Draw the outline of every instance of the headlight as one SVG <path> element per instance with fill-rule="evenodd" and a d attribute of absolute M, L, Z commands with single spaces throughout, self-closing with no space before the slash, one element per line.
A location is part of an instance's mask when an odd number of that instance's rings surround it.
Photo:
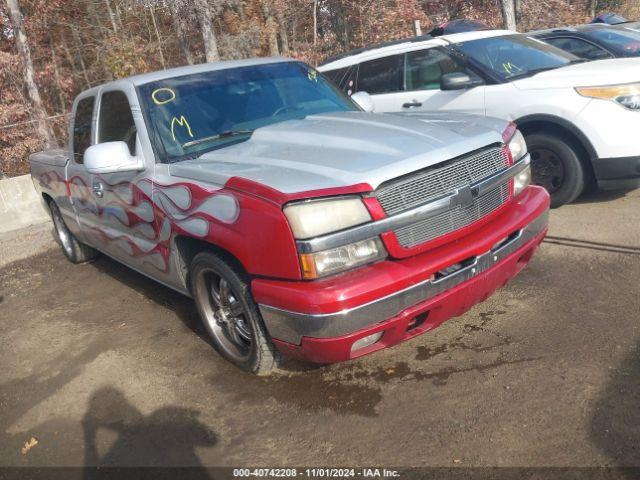
<path fill-rule="evenodd" d="M 640 111 L 640 82 L 633 84 L 617 85 L 598 87 L 584 87 L 576 88 L 577 92 L 584 97 L 600 99 L 613 101 L 630 110 Z"/>
<path fill-rule="evenodd" d="M 300 257 L 303 276 L 306 279 L 313 279 L 325 276 L 346 270 L 382 259 L 386 257 L 387 253 L 380 239 L 377 237 L 332 249 L 310 254 L 301 254 Z"/>
<path fill-rule="evenodd" d="M 290 225 L 295 239 L 307 239 L 371 221 L 371 217 L 362 200 L 358 197 L 353 196 L 320 200 L 315 200 L 290 204 L 283 209 Z"/>
<path fill-rule="evenodd" d="M 514 197 L 522 193 L 526 187 L 530 185 L 531 181 L 531 169 L 529 164 L 525 169 L 514 177 Z"/>
<path fill-rule="evenodd" d="M 527 154 L 527 146 L 524 137 L 520 131 L 516 130 L 513 136 L 509 142 L 508 147 L 511 153 L 514 163 L 518 161 Z"/>

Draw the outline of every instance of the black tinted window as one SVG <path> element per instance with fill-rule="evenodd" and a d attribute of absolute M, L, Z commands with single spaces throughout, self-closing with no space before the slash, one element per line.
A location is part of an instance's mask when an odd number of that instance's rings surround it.
<path fill-rule="evenodd" d="M 579 57 L 591 60 L 598 59 L 612 58 L 612 56 L 606 51 L 586 41 L 575 38 L 551 38 L 544 41 L 563 50 L 567 51 Z"/>
<path fill-rule="evenodd" d="M 357 65 L 352 65 L 352 66 L 340 69 L 325 72 L 324 74 L 338 86 L 342 90 L 349 95 L 354 94 L 356 75 L 358 67 Z"/>
<path fill-rule="evenodd" d="M 76 162 L 83 163 L 83 156 L 85 151 L 91 144 L 91 129 L 94 101 L 94 97 L 88 97 L 79 101 L 76 110 L 73 131 L 73 151 Z"/>
<path fill-rule="evenodd" d="M 395 55 L 361 63 L 359 67 L 357 89 L 372 94 L 396 92 L 403 90 L 403 65 L 404 63 L 402 55 Z"/>
<path fill-rule="evenodd" d="M 467 69 L 447 53 L 437 48 L 417 51 L 407 53 L 406 71 L 406 86 L 407 90 L 427 90 L 440 89 L 442 76 L 451 73 L 463 73 L 468 75 L 472 78 L 478 78 L 476 74 Z"/>
<path fill-rule="evenodd" d="M 98 122 L 98 143 L 117 141 L 124 141 L 128 145 L 131 155 L 135 155 L 136 129 L 130 106 L 126 95 L 120 91 L 114 91 L 103 94 L 100 106 L 100 112 Z"/>

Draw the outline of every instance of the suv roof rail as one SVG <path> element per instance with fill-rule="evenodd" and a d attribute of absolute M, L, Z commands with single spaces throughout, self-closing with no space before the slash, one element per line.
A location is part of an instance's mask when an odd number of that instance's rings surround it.
<path fill-rule="evenodd" d="M 345 58 L 368 51 L 386 47 L 404 43 L 409 43 L 429 40 L 435 38 L 429 34 L 388 41 L 379 43 L 365 47 L 356 48 L 343 53 L 332 56 L 320 63 L 320 66 Z"/>

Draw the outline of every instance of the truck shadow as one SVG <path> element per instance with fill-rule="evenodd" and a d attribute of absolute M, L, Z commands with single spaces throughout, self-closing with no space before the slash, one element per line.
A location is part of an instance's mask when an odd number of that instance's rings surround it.
<path fill-rule="evenodd" d="M 84 437 L 84 452 L 85 478 L 91 478 L 95 466 L 106 467 L 146 466 L 163 467 L 201 467 L 189 470 L 189 478 L 210 479 L 195 451 L 195 447 L 213 447 L 217 442 L 217 435 L 198 419 L 199 411 L 173 406 L 161 408 L 147 415 L 142 414 L 119 390 L 112 387 L 103 387 L 93 393 L 82 421 L 82 429 Z M 98 434 L 102 429 L 116 434 L 116 438 L 102 456 L 99 451 L 104 442 L 98 442 Z"/>
<path fill-rule="evenodd" d="M 181 322 L 213 349 L 212 343 L 200 319 L 199 314 L 193 300 L 135 271 L 113 259 L 101 253 L 91 265 L 99 271 L 132 289 L 141 295 L 157 304 L 167 308 L 174 312 Z M 302 372 L 321 368 L 321 366 L 290 360 L 281 368 L 285 373 Z"/>
<path fill-rule="evenodd" d="M 595 404 L 591 425 L 590 435 L 593 442 L 610 460 L 609 466 L 616 467 L 640 467 L 640 345 L 636 345 L 634 351 L 623 360 L 621 364 L 616 367 L 606 387 L 600 394 Z M 636 471 L 629 471 L 629 478 L 638 478 Z"/>
<path fill-rule="evenodd" d="M 203 341 L 210 343 L 206 332 L 200 321 L 198 313 L 193 300 L 135 271 L 104 254 L 100 254 L 90 266 L 107 275 L 155 303 L 173 311 L 179 319 Z"/>

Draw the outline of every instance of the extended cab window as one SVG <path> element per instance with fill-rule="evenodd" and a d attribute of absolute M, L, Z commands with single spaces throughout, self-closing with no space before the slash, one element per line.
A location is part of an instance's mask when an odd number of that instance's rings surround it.
<path fill-rule="evenodd" d="M 431 90 L 440 89 L 442 76 L 451 73 L 463 73 L 468 75 L 473 79 L 480 79 L 477 75 L 462 65 L 454 58 L 447 53 L 437 48 L 431 48 L 407 53 L 406 68 L 406 90 Z"/>
<path fill-rule="evenodd" d="M 545 39 L 544 41 L 554 46 L 571 53 L 579 57 L 592 60 L 601 59 L 613 58 L 613 56 L 605 50 L 589 42 L 577 38 L 562 37 L 558 38 L 553 38 Z"/>
<path fill-rule="evenodd" d="M 87 97 L 78 102 L 75 114 L 73 130 L 73 149 L 75 161 L 78 163 L 83 163 L 84 152 L 91 144 L 91 133 L 94 101 L 95 101 L 94 97 Z"/>
<path fill-rule="evenodd" d="M 358 91 L 364 91 L 371 94 L 376 94 L 398 92 L 403 90 L 403 77 L 404 55 L 395 55 L 386 57 L 360 63 L 358 74 L 357 87 Z"/>
<path fill-rule="evenodd" d="M 135 155 L 136 133 L 136 129 L 132 113 L 126 94 L 120 91 L 112 91 L 103 94 L 100 104 L 100 111 L 98 121 L 98 143 L 117 141 L 123 141 L 128 145 L 131 155 Z"/>

